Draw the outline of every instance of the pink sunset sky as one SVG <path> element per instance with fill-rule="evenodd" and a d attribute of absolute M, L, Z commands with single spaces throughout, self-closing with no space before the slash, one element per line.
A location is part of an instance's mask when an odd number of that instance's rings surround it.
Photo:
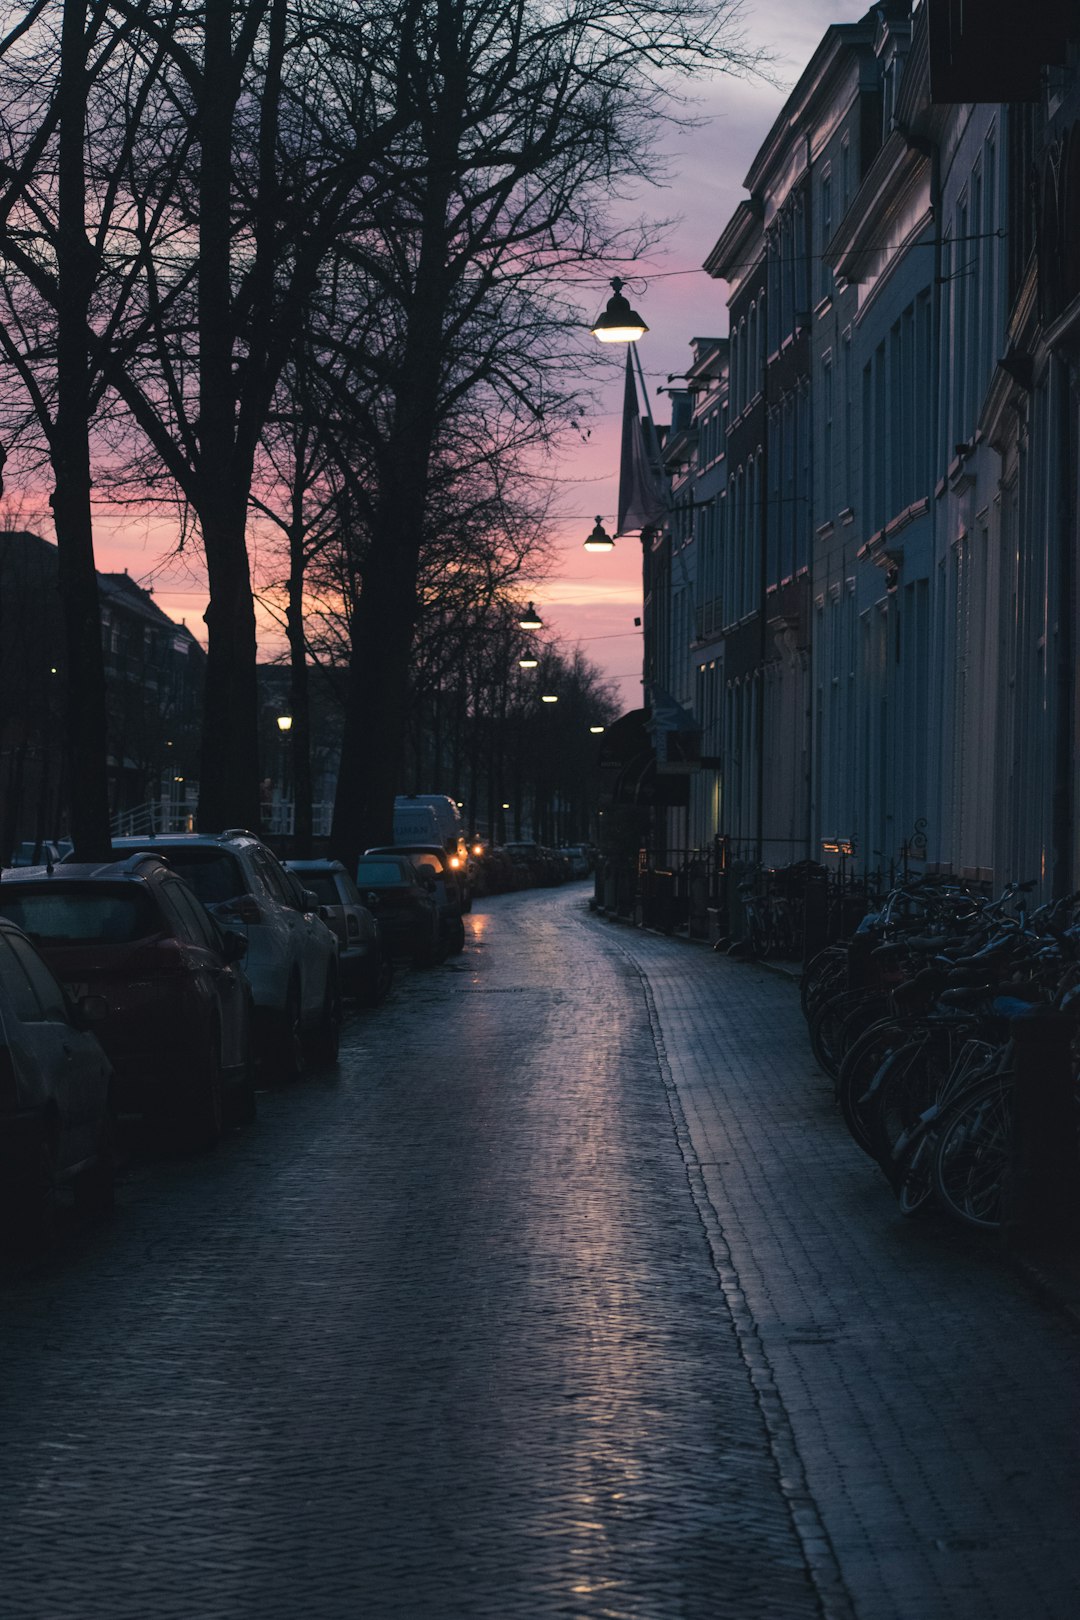
<path fill-rule="evenodd" d="M 855 20 L 865 12 L 867 0 L 747 0 L 743 21 L 749 42 L 771 51 L 777 84 L 720 77 L 694 86 L 691 110 L 704 123 L 669 140 L 670 185 L 636 196 L 628 213 L 678 220 L 661 249 L 636 265 L 632 301 L 651 328 L 639 350 L 656 421 L 667 419 L 667 401 L 654 390 L 687 365 L 691 337 L 726 335 L 725 284 L 713 281 L 699 268 L 743 193 L 742 182 L 753 156 L 829 23 Z M 614 532 L 625 349 L 613 346 L 610 380 L 600 391 L 587 442 L 568 443 L 543 471 L 553 479 L 554 569 L 532 593 L 546 625 L 568 648 L 577 644 L 614 683 L 624 709 L 640 705 L 640 634 L 632 625 L 640 610 L 640 548 L 635 538 L 622 539 L 608 556 L 585 553 L 581 545 L 599 512 L 609 532 Z M 152 589 L 161 608 L 202 637 L 206 597 L 197 550 L 176 557 L 177 526 L 160 509 L 145 517 L 101 503 L 95 513 L 99 569 L 127 572 Z M 26 527 L 51 535 L 47 504 L 24 499 L 11 488 L 2 520 L 5 527 Z M 282 636 L 272 617 L 261 615 L 260 654 L 271 658 L 281 650 Z M 590 318 L 601 310 L 611 290 L 599 277 L 595 290 L 576 288 Z M 630 279 L 631 267 L 614 265 L 610 269 Z"/>

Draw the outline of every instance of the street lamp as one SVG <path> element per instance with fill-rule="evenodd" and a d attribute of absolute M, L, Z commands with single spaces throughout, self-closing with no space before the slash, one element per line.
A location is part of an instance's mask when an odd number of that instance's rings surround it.
<path fill-rule="evenodd" d="M 280 831 L 286 835 L 290 831 L 288 813 L 286 807 L 290 790 L 290 734 L 293 724 L 293 717 L 289 714 L 279 714 L 276 718 L 281 744 L 281 758 L 280 762 L 281 782 L 279 810 L 281 822 Z"/>
<path fill-rule="evenodd" d="M 626 342 L 635 342 L 649 330 L 642 318 L 631 308 L 626 298 L 622 296 L 623 281 L 616 276 L 611 282 L 613 293 L 604 310 L 590 330 L 599 341 L 607 343 Z"/>
<path fill-rule="evenodd" d="M 614 540 L 607 534 L 602 525 L 601 517 L 597 514 L 595 526 L 584 541 L 584 548 L 587 552 L 596 553 L 610 553 L 614 548 Z"/>
<path fill-rule="evenodd" d="M 535 609 L 533 604 L 530 600 L 526 610 L 518 620 L 519 627 L 523 630 L 538 630 L 543 627 L 543 623 Z"/>
<path fill-rule="evenodd" d="M 541 697 L 541 701 L 546 704 L 556 704 L 559 700 L 558 695 L 554 694 L 543 694 Z"/>
<path fill-rule="evenodd" d="M 589 729 L 590 733 L 595 735 L 602 734 L 606 728 L 602 725 L 590 725 Z"/>

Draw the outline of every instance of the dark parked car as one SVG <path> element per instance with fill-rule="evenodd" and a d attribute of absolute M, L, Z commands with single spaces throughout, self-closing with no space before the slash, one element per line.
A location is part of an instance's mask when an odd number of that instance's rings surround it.
<path fill-rule="evenodd" d="M 92 1208 L 108 1207 L 113 1198 L 111 1063 L 90 1028 L 91 1003 L 73 1005 L 27 936 L 12 923 L 0 916 L 0 1192 L 18 1224 L 28 1219 L 36 1229 L 51 1211 L 55 1187 L 62 1182 L 72 1183 L 77 1203 Z"/>
<path fill-rule="evenodd" d="M 337 1058 L 341 1016 L 337 937 L 318 914 L 319 902 L 282 864 L 261 839 L 242 828 L 215 834 L 167 834 L 146 838 L 120 838 L 113 841 L 114 852 L 141 850 L 162 856 L 185 879 L 216 920 L 246 935 L 247 951 L 242 960 L 254 1001 L 257 1037 L 268 1065 L 281 1079 L 298 1079 L 304 1072 L 309 1054 L 319 1063 L 333 1063 Z"/>
<path fill-rule="evenodd" d="M 340 981 L 343 993 L 356 996 L 364 1005 L 376 1006 L 385 999 L 393 979 L 393 956 L 384 939 L 381 925 L 371 909 L 364 905 L 356 886 L 342 863 L 331 859 L 285 861 L 286 869 L 294 874 L 304 886 L 318 898 L 325 920 L 338 937 Z"/>
<path fill-rule="evenodd" d="M 105 999 L 105 1015 L 95 1029 L 116 1073 L 116 1101 L 120 1110 L 175 1119 L 198 1142 L 209 1145 L 221 1134 L 227 1091 L 238 1117 L 251 1118 L 255 1105 L 251 1044 L 251 990 L 238 962 L 247 945 L 241 933 L 220 929 L 181 877 L 156 855 L 135 854 L 122 861 L 99 864 L 65 863 L 50 874 L 13 874 L 0 883 L 0 913 L 23 929 L 75 1000 L 92 993 Z"/>
<path fill-rule="evenodd" d="M 448 954 L 459 954 L 465 947 L 465 933 L 462 915 L 465 905 L 465 890 L 464 875 L 453 865 L 458 858 L 437 845 L 417 844 L 400 844 L 392 846 L 379 846 L 365 851 L 366 856 L 389 854 L 406 857 L 420 874 L 429 873 L 435 881 L 434 891 L 439 913 L 439 923 L 442 940 Z"/>
<path fill-rule="evenodd" d="M 442 937 L 439 908 L 436 901 L 434 873 L 423 878 L 407 856 L 394 852 L 388 854 L 366 855 L 358 861 L 356 888 L 375 910 L 385 937 L 394 956 L 409 957 L 417 966 L 431 966 L 446 959 L 447 949 Z"/>

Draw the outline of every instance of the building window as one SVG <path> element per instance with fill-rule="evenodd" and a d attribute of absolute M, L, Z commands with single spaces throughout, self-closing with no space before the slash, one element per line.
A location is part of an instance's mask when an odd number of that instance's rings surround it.
<path fill-rule="evenodd" d="M 819 297 L 824 298 L 830 296 L 833 289 L 833 281 L 831 269 L 826 262 L 825 257 L 832 234 L 832 180 L 831 173 L 826 173 L 821 183 L 820 198 L 821 226 L 820 244 L 821 256 L 819 263 L 820 274 L 819 287 Z"/>

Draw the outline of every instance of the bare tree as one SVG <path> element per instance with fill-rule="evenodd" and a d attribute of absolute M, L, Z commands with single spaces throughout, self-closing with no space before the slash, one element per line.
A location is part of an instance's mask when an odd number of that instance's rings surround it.
<path fill-rule="evenodd" d="M 368 348 L 368 405 L 361 422 L 370 436 L 375 481 L 363 589 L 352 623 L 350 689 L 333 832 L 337 852 L 350 861 L 366 843 L 386 840 L 401 771 L 420 561 L 439 437 L 471 398 L 485 397 L 487 421 L 539 442 L 571 408 L 580 364 L 580 315 L 552 291 L 561 271 L 619 250 L 618 234 L 608 227 L 604 206 L 623 182 L 653 174 L 657 124 L 673 112 L 663 81 L 672 74 L 709 67 L 746 68 L 750 60 L 731 30 L 735 5 L 696 10 L 664 0 L 564 0 L 553 6 L 526 0 L 423 0 L 405 43 L 399 93 L 410 114 L 406 135 L 381 158 L 388 201 L 365 230 L 355 233 L 343 258 L 358 287 L 357 305 L 379 310 L 380 340 Z"/>

